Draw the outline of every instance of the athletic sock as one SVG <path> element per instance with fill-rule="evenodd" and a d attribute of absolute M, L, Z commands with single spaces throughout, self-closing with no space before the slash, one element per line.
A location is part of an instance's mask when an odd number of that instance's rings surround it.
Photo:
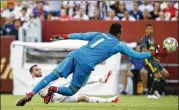
<path fill-rule="evenodd" d="M 91 84 L 95 83 L 102 82 L 102 78 L 93 78 L 93 77 L 89 79 L 87 83 L 87 84 Z"/>
<path fill-rule="evenodd" d="M 69 87 L 58 87 L 57 92 L 58 93 L 62 95 L 69 96 L 71 96 L 75 94 L 76 92 Z"/>
<path fill-rule="evenodd" d="M 92 103 L 106 103 L 107 101 L 107 99 L 95 97 L 89 97 L 89 101 L 87 102 Z"/>
<path fill-rule="evenodd" d="M 154 94 L 154 91 L 156 91 L 159 83 L 160 79 L 156 78 L 154 78 L 151 89 L 150 88 L 149 94 L 152 95 Z"/>
<path fill-rule="evenodd" d="M 143 91 L 145 93 L 149 92 L 148 91 L 148 88 L 144 88 Z"/>
<path fill-rule="evenodd" d="M 59 78 L 57 74 L 56 74 L 54 70 L 53 72 L 43 78 L 32 90 L 33 94 L 35 94 L 43 88 L 47 86 L 50 82 L 55 80 Z"/>

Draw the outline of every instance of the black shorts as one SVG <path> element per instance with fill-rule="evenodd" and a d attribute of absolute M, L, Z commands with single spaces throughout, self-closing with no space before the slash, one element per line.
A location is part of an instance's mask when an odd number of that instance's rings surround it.
<path fill-rule="evenodd" d="M 149 72 L 154 73 L 160 72 L 164 67 L 160 65 L 160 63 L 151 58 L 147 59 L 144 60 L 145 64 L 145 67 Z"/>

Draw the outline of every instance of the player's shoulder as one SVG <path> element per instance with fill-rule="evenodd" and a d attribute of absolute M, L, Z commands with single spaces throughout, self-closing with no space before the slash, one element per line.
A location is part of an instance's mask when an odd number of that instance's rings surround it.
<path fill-rule="evenodd" d="M 87 32 L 83 34 L 89 36 L 94 36 L 102 34 L 99 32 Z"/>
<path fill-rule="evenodd" d="M 144 35 L 141 39 L 141 41 L 144 41 L 148 40 L 148 37 Z"/>
<path fill-rule="evenodd" d="M 100 32 L 87 32 L 84 34 L 100 34 Z"/>

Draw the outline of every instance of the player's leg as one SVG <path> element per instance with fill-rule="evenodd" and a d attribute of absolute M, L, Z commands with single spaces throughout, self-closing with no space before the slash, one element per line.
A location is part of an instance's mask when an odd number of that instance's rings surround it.
<path fill-rule="evenodd" d="M 71 103 L 80 102 L 95 103 L 117 103 L 119 101 L 119 97 L 118 96 L 107 98 L 92 97 L 86 96 L 75 95 L 71 96 L 65 96 L 58 94 L 54 94 L 56 95 L 52 98 L 52 102 L 56 103 L 60 103 L 58 102 L 63 103 Z"/>
<path fill-rule="evenodd" d="M 35 94 L 40 90 L 49 84 L 50 82 L 55 80 L 59 78 L 60 77 L 62 77 L 67 78 L 71 72 L 74 70 L 72 69 L 73 63 L 73 58 L 71 57 L 66 57 L 53 71 L 53 72 L 48 75 L 41 80 L 33 89 L 32 92 Z"/>
<path fill-rule="evenodd" d="M 46 103 L 47 105 L 50 100 L 53 93 L 58 93 L 62 95 L 68 96 L 72 96 L 73 95 L 77 92 L 78 92 L 81 87 L 85 85 L 86 85 L 87 81 L 89 77 L 90 73 L 87 73 L 82 70 L 80 65 L 74 60 L 75 63 L 74 64 L 75 71 L 74 69 L 73 74 L 71 82 L 69 86 L 67 87 L 52 87 L 54 86 L 49 87 L 47 95 L 44 98 L 45 105 Z"/>
<path fill-rule="evenodd" d="M 158 72 L 154 74 L 154 80 L 153 80 L 151 88 L 149 92 L 149 99 L 151 95 L 153 98 L 154 96 L 152 95 L 156 95 L 155 94 L 154 92 L 158 90 L 158 86 L 161 78 L 162 78 L 162 74 L 161 76 L 160 72 Z M 157 99 L 157 98 L 156 97 L 156 99 Z"/>
<path fill-rule="evenodd" d="M 83 97 L 79 97 L 86 100 L 82 100 L 89 103 L 117 103 L 119 101 L 119 97 L 118 96 L 107 98 L 93 97 L 85 96 L 81 96 Z"/>
<path fill-rule="evenodd" d="M 100 82 L 103 83 L 107 83 L 108 80 L 112 73 L 111 70 L 106 74 L 105 75 L 105 76 L 95 78 L 97 77 L 94 77 L 90 76 L 89 80 L 88 80 L 87 84 L 91 84 Z"/>
<path fill-rule="evenodd" d="M 160 72 L 161 76 L 160 81 L 159 81 L 157 86 L 157 90 L 154 91 L 154 93 L 159 99 L 161 96 L 158 91 L 162 88 L 160 88 L 163 82 L 164 83 L 165 83 L 165 80 L 168 76 L 169 75 L 167 70 L 162 66 L 161 66 L 159 62 L 154 62 L 156 67 L 158 68 L 156 69 Z M 164 85 L 165 85 L 166 84 L 164 84 Z"/>
<path fill-rule="evenodd" d="M 88 80 L 87 84 L 90 84 L 102 82 L 102 77 L 96 77 L 98 78 L 90 76 L 89 80 Z"/>
<path fill-rule="evenodd" d="M 165 80 L 168 78 L 169 74 L 167 70 L 162 66 L 160 64 L 158 65 L 161 75 L 162 73 L 162 77 L 159 83 L 159 86 L 157 91 L 155 91 L 155 95 L 158 95 L 156 96 L 161 97 L 160 93 L 165 92 L 165 88 L 166 84 Z"/>
<path fill-rule="evenodd" d="M 70 103 L 74 102 L 78 102 L 78 96 L 76 95 L 70 96 L 66 96 L 59 94 L 55 93 L 51 100 L 51 102 L 58 103 L 66 102 Z"/>
<path fill-rule="evenodd" d="M 56 93 L 66 96 L 72 96 L 77 92 L 79 91 L 80 87 L 77 87 L 71 84 L 69 85 L 71 86 L 65 87 L 57 87 L 53 86 L 49 87 L 48 92 L 44 97 L 44 103 L 47 104 L 49 103 L 54 93 Z"/>
<path fill-rule="evenodd" d="M 151 73 L 152 72 L 154 75 L 154 80 L 153 80 L 151 88 L 149 92 L 148 98 L 152 98 L 156 99 L 160 98 L 158 97 L 153 93 L 156 91 L 157 91 L 160 80 L 162 77 L 161 73 L 160 72 L 158 65 L 159 66 L 158 64 L 160 64 L 152 59 L 145 59 L 145 63 L 148 67 Z"/>
<path fill-rule="evenodd" d="M 160 71 L 163 77 L 163 78 L 167 79 L 169 75 L 168 71 L 163 67 L 163 69 L 161 66 L 161 71 Z"/>
<path fill-rule="evenodd" d="M 127 86 L 127 78 L 129 77 L 133 77 L 133 73 L 130 71 L 123 71 L 122 74 L 123 88 L 122 94 L 124 95 L 127 94 L 126 88 Z"/>
<path fill-rule="evenodd" d="M 143 89 L 144 87 L 143 92 L 145 95 L 148 91 L 147 84 L 148 75 L 148 71 L 143 67 L 140 71 L 140 75 L 143 85 Z"/>
<path fill-rule="evenodd" d="M 60 77 L 65 77 L 65 78 L 69 75 L 72 70 L 72 67 L 71 67 L 73 64 L 73 58 L 71 57 L 66 57 L 51 73 L 43 78 L 32 90 L 32 92 L 28 93 L 24 98 L 18 101 L 16 105 L 19 106 L 24 106 L 26 102 L 30 101 L 34 94 L 35 94 L 42 89 L 47 86 L 50 82 L 55 80 L 59 78 Z"/>

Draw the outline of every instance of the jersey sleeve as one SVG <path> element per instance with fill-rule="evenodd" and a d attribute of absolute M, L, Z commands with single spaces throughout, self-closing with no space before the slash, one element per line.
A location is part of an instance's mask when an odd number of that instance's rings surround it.
<path fill-rule="evenodd" d="M 140 43 L 140 46 L 143 48 L 147 48 L 147 38 L 144 37 L 144 39 L 143 37 Z"/>
<path fill-rule="evenodd" d="M 90 32 L 86 33 L 79 33 L 69 34 L 69 39 L 73 39 L 84 40 L 90 41 L 91 40 L 96 36 L 97 32 Z"/>
<path fill-rule="evenodd" d="M 120 43 L 114 47 L 113 51 L 117 52 L 121 52 L 119 53 L 124 54 L 130 57 L 138 59 L 142 59 L 151 57 L 151 52 L 137 52 L 130 48 L 125 44 L 122 44 Z"/>

